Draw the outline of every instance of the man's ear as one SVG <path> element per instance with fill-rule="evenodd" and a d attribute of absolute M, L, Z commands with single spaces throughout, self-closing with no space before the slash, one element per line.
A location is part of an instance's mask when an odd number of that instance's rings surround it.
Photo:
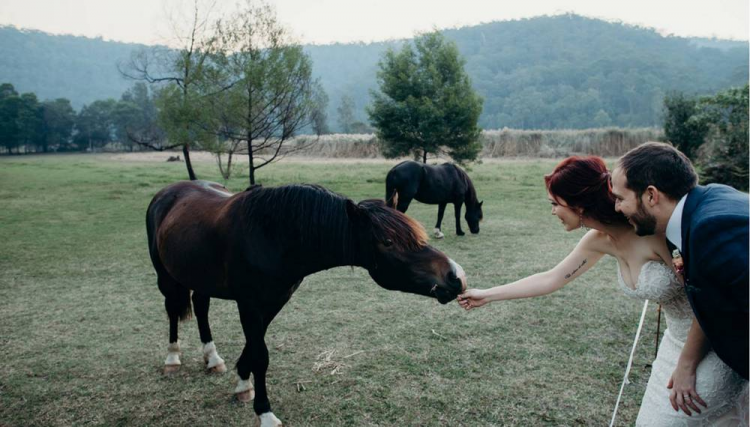
<path fill-rule="evenodd" d="M 655 186 L 651 185 L 646 188 L 644 192 L 645 203 L 652 207 L 659 203 L 661 194 L 659 190 Z"/>

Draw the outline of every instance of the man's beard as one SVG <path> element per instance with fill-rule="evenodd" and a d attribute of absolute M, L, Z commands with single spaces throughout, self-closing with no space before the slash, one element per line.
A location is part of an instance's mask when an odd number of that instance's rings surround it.
<path fill-rule="evenodd" d="M 640 199 L 638 202 L 638 208 L 636 213 L 629 217 L 629 219 L 634 226 L 636 234 L 639 236 L 647 236 L 655 234 L 656 222 L 656 217 L 646 212 Z"/>

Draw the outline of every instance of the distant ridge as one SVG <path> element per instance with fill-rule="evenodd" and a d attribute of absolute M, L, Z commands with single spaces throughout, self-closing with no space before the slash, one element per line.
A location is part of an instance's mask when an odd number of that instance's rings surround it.
<path fill-rule="evenodd" d="M 573 15 L 557 15 L 490 23 L 442 31 L 448 38 L 455 41 L 466 62 L 466 69 L 485 103 L 480 125 L 485 128 L 553 129 L 610 126 L 635 127 L 659 125 L 663 95 L 675 89 L 692 94 L 709 94 L 728 87 L 742 85 L 748 81 L 748 43 L 740 41 L 660 36 L 656 30 Z M 116 62 L 128 59 L 132 51 L 145 46 L 74 36 L 56 36 L 33 30 L 21 30 L 7 26 L 0 29 L 0 82 L 10 82 L 21 92 L 34 92 L 42 99 L 68 97 L 76 109 L 97 99 L 117 98 L 133 84 L 118 74 Z M 364 108 L 369 102 L 369 91 L 376 88 L 377 63 L 387 48 L 399 49 L 404 40 L 390 42 L 311 45 L 304 47 L 314 62 L 314 74 L 319 77 L 330 99 L 328 114 L 330 128 L 337 130 L 337 109 L 343 96 L 351 97 L 356 108 L 355 118 L 367 122 Z"/>

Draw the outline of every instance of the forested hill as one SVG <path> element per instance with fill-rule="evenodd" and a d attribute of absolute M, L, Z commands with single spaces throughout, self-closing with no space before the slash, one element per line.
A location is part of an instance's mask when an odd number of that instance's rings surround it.
<path fill-rule="evenodd" d="M 562 15 L 492 23 L 443 31 L 446 36 L 457 43 L 475 87 L 485 101 L 480 125 L 485 128 L 524 128 L 529 129 L 580 128 L 603 126 L 658 126 L 664 93 L 674 90 L 695 94 L 709 94 L 728 87 L 743 85 L 748 81 L 748 42 L 663 37 L 653 30 L 571 15 Z M 118 96 L 133 83 L 120 78 L 115 63 L 127 58 L 136 45 L 67 36 L 55 36 L 5 27 L 0 30 L 0 82 L 10 82 L 21 92 L 34 91 L 41 99 L 67 97 L 77 108 L 94 100 Z M 328 115 L 332 130 L 337 130 L 337 109 L 343 96 L 351 97 L 356 108 L 355 117 L 366 123 L 364 108 L 369 102 L 369 90 L 376 87 L 377 62 L 388 47 L 399 48 L 402 41 L 366 44 L 340 44 L 306 47 L 314 62 L 314 72 L 321 80 L 330 100 Z"/>
<path fill-rule="evenodd" d="M 122 78 L 117 69 L 117 61 L 129 58 L 132 51 L 144 46 L 73 36 L 57 36 L 34 30 L 19 30 L 12 27 L 0 27 L 0 83 L 12 83 L 18 92 L 35 92 L 40 100 L 62 98 L 68 98 L 77 111 L 84 105 L 100 99 L 113 98 L 119 99 L 121 94 L 134 83 Z"/>

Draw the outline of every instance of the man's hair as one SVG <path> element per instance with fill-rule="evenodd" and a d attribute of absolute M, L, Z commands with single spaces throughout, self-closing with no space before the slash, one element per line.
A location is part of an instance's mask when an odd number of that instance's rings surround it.
<path fill-rule="evenodd" d="M 616 164 L 624 173 L 627 179 L 627 187 L 636 193 L 639 198 L 650 184 L 673 200 L 678 201 L 697 185 L 698 178 L 692 164 L 685 154 L 668 144 L 656 142 L 647 142 L 627 152 Z"/>

